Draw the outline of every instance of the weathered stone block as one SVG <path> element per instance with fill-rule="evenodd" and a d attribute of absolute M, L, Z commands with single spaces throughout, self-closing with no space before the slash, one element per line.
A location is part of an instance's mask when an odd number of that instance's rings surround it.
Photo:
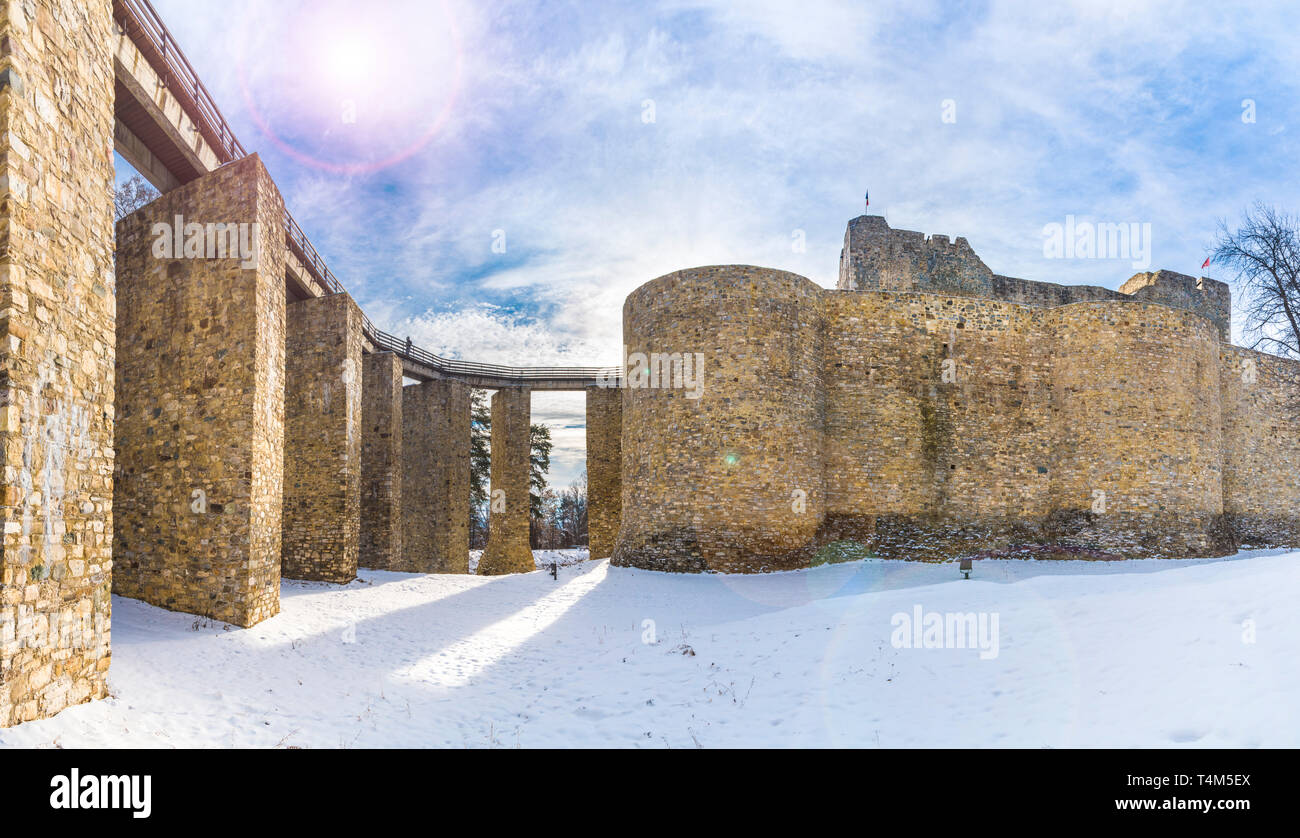
<path fill-rule="evenodd" d="M 621 447 L 623 390 L 615 388 L 593 387 L 586 390 L 586 445 L 587 455 L 589 556 L 594 559 L 612 556 L 620 525 L 621 513 Z"/>
<path fill-rule="evenodd" d="M 531 449 L 530 426 L 531 390 L 524 388 L 507 388 L 496 391 L 491 400 L 491 449 L 489 524 L 488 542 L 478 567 L 480 576 L 533 571 L 536 567 L 530 546 L 530 459 Z"/>
<path fill-rule="evenodd" d="M 285 473 L 283 510 L 282 577 L 344 583 L 355 579 L 360 538 L 360 502 L 362 406 L 362 312 L 348 294 L 337 294 L 294 302 L 287 307 L 285 425 Z"/>
<path fill-rule="evenodd" d="M 469 544 L 470 444 L 471 403 L 469 385 L 459 381 L 435 380 L 402 388 L 402 565 L 392 569 L 422 573 L 467 573 Z"/>
<path fill-rule="evenodd" d="M 119 290 L 117 425 L 116 540 L 115 592 L 170 609 L 190 612 L 248 626 L 279 612 L 284 432 L 285 261 L 282 198 L 256 154 L 225 166 L 167 194 L 119 223 L 117 259 Z M 190 233 L 193 225 L 235 224 L 252 248 L 252 258 L 208 256 L 204 249 L 164 259 L 160 231 L 173 232 L 179 218 Z"/>
<path fill-rule="evenodd" d="M 403 375 L 401 360 L 393 353 L 374 353 L 363 357 L 362 473 L 361 478 L 361 522 L 359 566 L 384 570 L 397 569 L 402 561 L 402 409 Z"/>

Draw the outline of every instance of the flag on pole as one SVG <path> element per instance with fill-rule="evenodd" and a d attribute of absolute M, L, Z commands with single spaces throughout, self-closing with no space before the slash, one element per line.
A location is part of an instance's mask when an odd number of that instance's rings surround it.
<path fill-rule="evenodd" d="M 1211 257 L 1207 257 L 1201 267 L 1202 271 L 1203 270 L 1210 265 Z"/>

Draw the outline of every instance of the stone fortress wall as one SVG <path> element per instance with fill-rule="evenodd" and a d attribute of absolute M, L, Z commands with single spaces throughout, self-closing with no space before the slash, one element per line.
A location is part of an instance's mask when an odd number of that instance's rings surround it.
<path fill-rule="evenodd" d="M 112 151 L 114 76 L 109 48 L 112 20 L 108 3 L 32 2 L 0 4 L 0 277 L 0 453 L 4 476 L 0 504 L 4 540 L 0 541 L 0 727 L 52 715 L 67 707 L 106 695 L 110 650 L 113 508 L 115 279 L 113 266 Z"/>
<path fill-rule="evenodd" d="M 1073 286 L 995 275 L 975 253 L 965 238 L 959 237 L 950 242 L 946 236 L 892 229 L 881 216 L 859 216 L 849 222 L 841 255 L 837 290 L 923 291 L 1006 301 L 1033 306 L 1052 307 L 1087 301 L 1145 301 L 1198 312 L 1217 326 L 1224 341 L 1230 340 L 1231 296 L 1227 284 L 1207 278 L 1196 278 L 1164 270 L 1134 274 L 1118 291 L 1096 286 Z"/>
<path fill-rule="evenodd" d="M 970 555 L 1098 558 L 1222 556 L 1244 545 L 1300 545 L 1300 432 L 1295 396 L 1299 365 L 1229 345 L 1230 297 L 1224 283 L 1161 271 L 1136 275 L 1118 291 L 1010 279 L 993 274 L 964 241 L 889 229 L 880 217 L 850 221 L 837 290 L 826 290 L 794 274 L 745 265 L 684 270 L 649 282 L 629 296 L 623 313 L 627 352 L 704 354 L 702 397 L 692 400 L 675 388 L 637 387 L 631 371 L 623 399 L 623 510 L 614 564 L 672 570 L 762 571 L 806 566 L 834 541 L 854 541 L 885 557 L 933 559 Z"/>

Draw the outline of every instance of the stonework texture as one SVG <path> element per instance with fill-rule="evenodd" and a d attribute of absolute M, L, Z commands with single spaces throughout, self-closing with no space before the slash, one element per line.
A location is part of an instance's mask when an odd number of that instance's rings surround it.
<path fill-rule="evenodd" d="M 365 354 L 362 363 L 362 409 L 359 567 L 392 570 L 400 566 L 402 554 L 401 498 L 402 474 L 402 406 L 403 374 L 401 360 L 392 353 Z"/>
<path fill-rule="evenodd" d="M 1221 408 L 1224 421 L 1223 443 L 1225 454 L 1222 476 L 1225 516 L 1242 547 L 1294 546 L 1300 543 L 1300 417 L 1300 364 L 1239 347 L 1220 344 Z"/>
<path fill-rule="evenodd" d="M 117 263 L 120 313 L 117 334 L 117 458 L 114 592 L 163 607 L 250 626 L 279 612 L 285 380 L 285 261 L 282 198 L 255 154 L 217 170 L 171 192 L 117 224 Z M 178 215 L 187 224 L 258 224 L 255 267 L 238 258 L 161 258 L 154 255 L 154 223 L 173 225 Z"/>
<path fill-rule="evenodd" d="M 1031 303 L 1009 300 L 929 290 L 923 267 L 890 273 L 882 288 L 826 290 L 793 275 L 744 265 L 687 270 L 651 281 L 628 297 L 623 314 L 629 365 L 623 403 L 622 524 L 613 563 L 667 570 L 765 571 L 816 563 L 834 542 L 856 542 L 877 556 L 922 559 L 1000 556 L 1094 558 L 1218 556 L 1244 546 L 1300 546 L 1300 364 L 1233 347 L 1222 339 L 1228 302 L 1212 279 L 1199 282 L 1163 272 L 1138 275 L 1122 295 L 1051 305 L 1047 291 Z M 696 400 L 673 388 L 639 387 L 632 358 L 655 352 L 703 354 L 703 386 Z M 970 267 L 944 283 L 970 289 L 983 271 Z M 854 264 L 886 266 L 890 252 Z M 938 260 L 941 274 L 954 276 L 951 261 Z M 905 265 L 929 265 L 924 251 Z"/>
<path fill-rule="evenodd" d="M 4 484 L 0 507 L 4 530 L 0 550 L 0 727 L 54 715 L 69 706 L 105 696 L 109 662 L 113 440 L 115 283 L 113 265 L 113 68 L 110 50 L 112 19 L 109 0 L 70 3 L 50 0 L 0 4 L 0 316 L 0 435 Z"/>
<path fill-rule="evenodd" d="M 489 531 L 487 544 L 477 569 L 478 575 L 496 575 L 532 571 L 536 569 L 530 546 L 530 503 L 529 499 L 531 390 L 527 388 L 506 388 L 497 391 L 491 398 L 490 482 Z"/>
<path fill-rule="evenodd" d="M 621 440 L 623 391 L 616 388 L 594 387 L 586 389 L 586 442 L 587 464 L 589 556 L 593 559 L 608 558 L 612 556 L 620 525 L 621 511 Z"/>
<path fill-rule="evenodd" d="M 471 388 L 461 381 L 433 380 L 404 387 L 402 395 L 402 559 L 396 570 L 424 573 L 468 573 L 470 478 Z"/>
<path fill-rule="evenodd" d="M 1220 421 L 1217 395 L 1217 334 L 1210 323 L 1189 313 L 1138 303 L 1090 302 L 1044 310 L 998 302 L 908 294 L 827 292 L 827 439 L 828 531 L 862 537 L 882 555 L 921 558 L 984 552 L 1033 555 L 1209 555 L 1225 547 L 1219 492 Z M 954 374 L 945 382 L 944 363 Z"/>
<path fill-rule="evenodd" d="M 362 403 L 362 311 L 346 293 L 292 302 L 286 310 L 285 434 L 282 563 L 283 578 L 346 583 L 356 578 L 360 537 L 360 503 Z"/>

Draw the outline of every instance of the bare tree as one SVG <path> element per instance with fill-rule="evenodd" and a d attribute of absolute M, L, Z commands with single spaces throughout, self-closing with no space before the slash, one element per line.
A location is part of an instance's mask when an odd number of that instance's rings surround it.
<path fill-rule="evenodd" d="M 1222 220 L 1218 239 L 1210 261 L 1233 271 L 1242 305 L 1243 334 L 1250 348 L 1290 358 L 1300 358 L 1300 221 L 1270 206 L 1258 202 L 1244 214 L 1241 227 L 1233 233 Z"/>
<path fill-rule="evenodd" d="M 135 174 L 127 181 L 118 185 L 115 192 L 115 220 L 120 220 L 153 201 L 159 197 L 160 193 L 147 183 L 141 175 Z"/>
<path fill-rule="evenodd" d="M 1257 201 L 1244 215 L 1241 228 L 1231 233 L 1225 223 L 1220 221 L 1220 234 L 1210 261 L 1227 268 L 1236 274 L 1235 283 L 1241 305 L 1243 337 L 1250 349 L 1273 354 L 1288 360 L 1268 365 L 1281 386 L 1283 408 L 1295 421 L 1300 421 L 1300 219 Z"/>

